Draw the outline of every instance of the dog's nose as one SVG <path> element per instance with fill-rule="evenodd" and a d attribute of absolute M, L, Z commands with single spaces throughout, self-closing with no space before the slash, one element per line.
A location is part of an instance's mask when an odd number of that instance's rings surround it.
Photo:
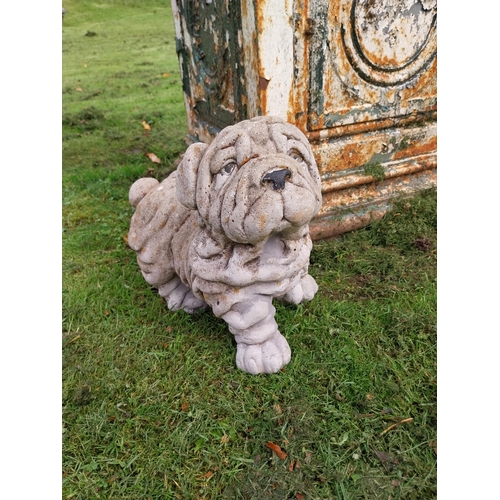
<path fill-rule="evenodd" d="M 290 170 L 286 169 L 282 169 L 266 173 L 262 179 L 262 183 L 272 182 L 274 190 L 279 190 L 285 188 L 285 180 L 291 176 Z"/>

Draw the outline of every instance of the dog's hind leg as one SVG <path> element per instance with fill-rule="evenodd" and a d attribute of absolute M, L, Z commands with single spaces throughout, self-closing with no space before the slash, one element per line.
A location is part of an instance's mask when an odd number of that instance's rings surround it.
<path fill-rule="evenodd" d="M 284 366 L 290 362 L 291 356 L 291 350 L 285 338 L 278 330 L 277 324 L 274 318 L 275 312 L 271 297 L 260 297 L 253 301 L 246 301 L 235 304 L 222 318 L 228 323 L 229 329 L 234 336 L 237 343 L 236 365 L 240 369 L 252 374 L 277 372 Z"/>
<path fill-rule="evenodd" d="M 170 310 L 175 311 L 182 309 L 188 313 L 193 313 L 198 310 L 206 308 L 207 306 L 206 302 L 195 297 L 195 296 L 190 288 L 183 284 L 179 277 L 176 275 L 166 283 L 158 288 L 158 293 L 167 301 L 167 305 Z"/>

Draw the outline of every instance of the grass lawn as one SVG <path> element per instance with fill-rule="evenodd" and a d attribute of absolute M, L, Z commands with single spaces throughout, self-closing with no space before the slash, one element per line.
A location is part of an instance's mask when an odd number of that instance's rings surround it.
<path fill-rule="evenodd" d="M 63 475 L 63 499 L 386 499 L 418 500 L 436 498 L 436 192 L 431 190 L 413 199 L 399 201 L 389 215 L 368 227 L 334 240 L 314 243 L 310 271 L 321 289 L 312 302 L 295 307 L 277 304 L 277 321 L 292 350 L 292 361 L 282 372 L 269 376 L 252 376 L 235 369 L 235 343 L 224 322 L 207 313 L 195 315 L 169 312 L 160 296 L 147 285 L 125 240 L 133 210 L 128 201 L 128 188 L 137 178 L 148 175 L 163 179 L 185 148 L 186 122 L 171 10 L 169 1 L 137 0 L 94 1 L 64 0 L 66 12 L 63 30 Z M 272 441 L 285 453 L 277 455 L 266 444 Z M 145 154 L 154 153 L 162 163 L 153 163 Z"/>

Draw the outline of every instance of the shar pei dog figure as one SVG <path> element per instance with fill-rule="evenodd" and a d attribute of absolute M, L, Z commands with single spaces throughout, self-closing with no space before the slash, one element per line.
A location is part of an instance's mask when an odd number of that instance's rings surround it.
<path fill-rule="evenodd" d="M 236 367 L 252 374 L 277 372 L 290 361 L 291 351 L 276 322 L 273 298 L 294 304 L 313 298 L 318 288 L 316 282 L 308 273 L 309 257 L 312 246 L 308 224 L 321 206 L 321 181 L 311 148 L 304 134 L 294 126 L 276 117 L 257 117 L 223 129 L 210 144 L 196 143 L 189 146 L 178 168 L 161 183 L 152 178 L 141 178 L 130 187 L 129 201 L 135 208 L 128 236 L 128 244 L 137 254 L 137 260 L 145 280 L 165 298 L 169 309 L 191 312 L 210 306 L 216 316 L 225 320 L 237 343 Z"/>

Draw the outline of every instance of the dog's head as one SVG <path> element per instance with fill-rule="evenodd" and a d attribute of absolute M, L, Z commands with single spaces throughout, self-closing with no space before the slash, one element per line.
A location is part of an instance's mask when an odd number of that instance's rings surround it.
<path fill-rule="evenodd" d="M 311 148 L 305 135 L 294 126 L 276 117 L 257 117 L 223 129 L 210 145 L 196 143 L 189 147 L 177 171 L 177 195 L 180 202 L 188 208 L 198 211 L 204 222 L 214 234 L 221 235 L 233 242 L 247 244 L 258 244 L 274 234 L 297 239 L 304 235 L 303 230 L 321 206 L 321 181 Z"/>

